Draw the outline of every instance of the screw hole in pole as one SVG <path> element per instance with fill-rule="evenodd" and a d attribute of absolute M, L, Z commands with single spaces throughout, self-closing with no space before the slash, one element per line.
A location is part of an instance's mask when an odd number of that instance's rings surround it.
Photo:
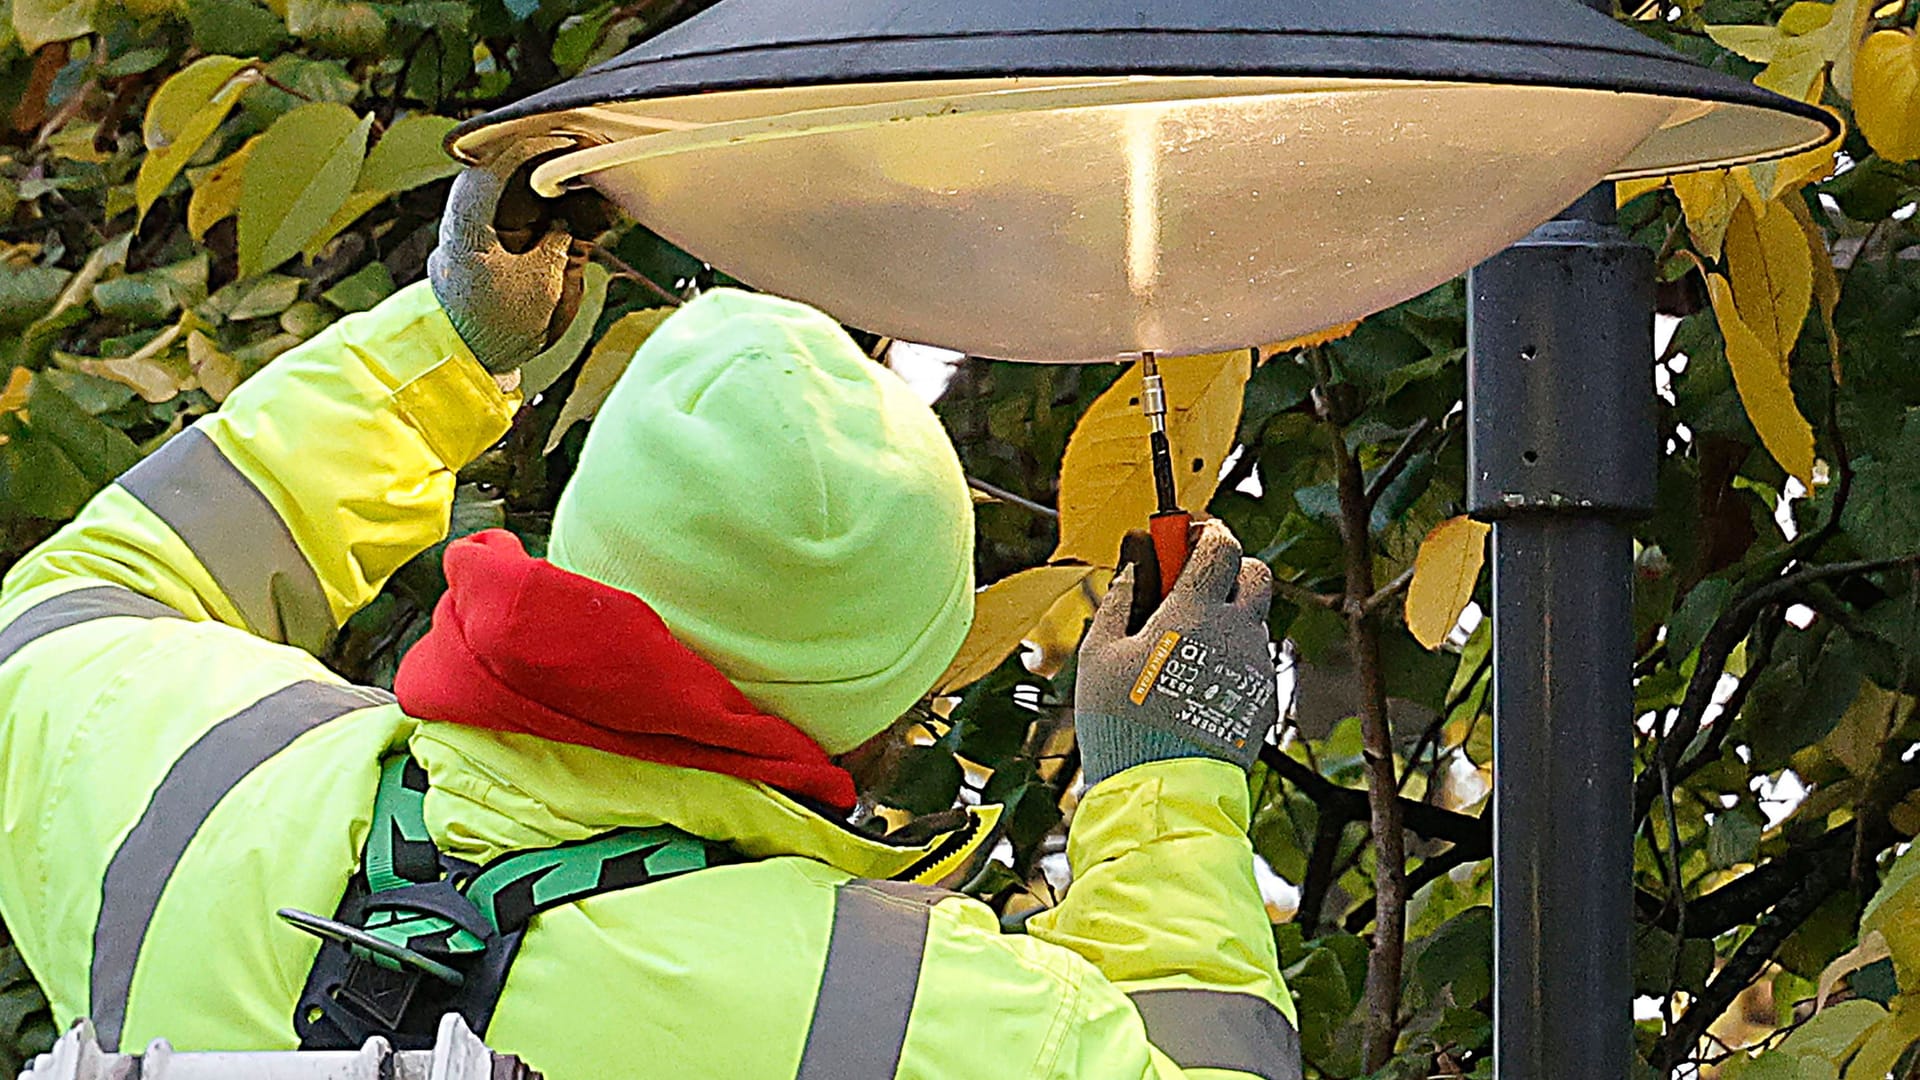
<path fill-rule="evenodd" d="M 1532 450 L 1528 450 L 1522 453 L 1522 461 L 1529 466 L 1537 464 L 1539 460 L 1539 455 L 1537 451 Z"/>
<path fill-rule="evenodd" d="M 1531 363 L 1537 359 L 1537 349 L 1533 346 L 1527 346 L 1520 351 L 1520 359 L 1524 362 Z"/>

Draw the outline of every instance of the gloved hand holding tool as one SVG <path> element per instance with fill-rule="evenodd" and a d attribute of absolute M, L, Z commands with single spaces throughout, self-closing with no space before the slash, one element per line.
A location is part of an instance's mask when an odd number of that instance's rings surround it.
<path fill-rule="evenodd" d="M 1197 537 L 1183 571 L 1156 609 L 1152 604 L 1160 592 L 1158 548 L 1141 533 L 1132 534 L 1122 549 L 1127 565 L 1115 579 L 1081 647 L 1076 690 L 1076 726 L 1088 785 L 1136 765 L 1175 758 L 1210 757 L 1250 768 L 1277 718 L 1277 690 L 1266 619 L 1272 598 L 1272 571 L 1259 560 L 1243 559 L 1240 545 L 1224 525 L 1210 521 L 1193 530 Z"/>
<path fill-rule="evenodd" d="M 544 157 L 577 148 L 569 139 L 549 137 L 520 140 L 488 163 L 465 170 L 454 182 L 428 269 L 432 289 L 458 333 L 486 369 L 498 376 L 512 373 L 559 338 L 577 311 L 591 238 L 610 225 L 610 208 L 597 193 L 585 190 L 548 201 L 533 193 L 527 179 Z"/>

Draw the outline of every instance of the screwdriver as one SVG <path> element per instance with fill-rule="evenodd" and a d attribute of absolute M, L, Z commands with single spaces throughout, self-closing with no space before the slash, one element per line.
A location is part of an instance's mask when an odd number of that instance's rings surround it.
<path fill-rule="evenodd" d="M 1158 371 L 1156 353 L 1142 352 L 1142 409 L 1149 423 L 1150 462 L 1155 489 L 1157 510 L 1150 518 L 1149 529 L 1158 565 L 1161 598 L 1170 593 L 1186 564 L 1190 551 L 1191 515 L 1179 507 L 1166 424 L 1167 406 L 1163 380 Z"/>

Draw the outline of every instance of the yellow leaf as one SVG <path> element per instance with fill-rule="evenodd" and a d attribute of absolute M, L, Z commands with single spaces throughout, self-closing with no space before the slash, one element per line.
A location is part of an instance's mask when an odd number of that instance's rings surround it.
<path fill-rule="evenodd" d="M 1847 1080 L 1882 1080 L 1890 1074 L 1896 1063 L 1915 1042 L 1920 1040 L 1920 997 L 1908 994 L 1894 998 L 1887 1017 L 1872 1029 L 1844 1074 Z"/>
<path fill-rule="evenodd" d="M 1912 30 L 1884 30 L 1871 35 L 1860 49 L 1853 100 L 1856 118 L 1863 135 L 1878 154 L 1894 162 L 1908 162 L 1920 157 L 1920 35 Z"/>
<path fill-rule="evenodd" d="M 120 383 L 135 390 L 143 400 L 153 403 L 160 403 L 173 399 L 183 388 L 183 382 L 171 371 L 149 358 L 123 357 L 76 360 L 71 366 L 86 374 Z"/>
<path fill-rule="evenodd" d="M 1148 424 L 1138 404 L 1143 378 L 1137 364 L 1096 400 L 1074 430 L 1063 457 L 1059 497 L 1061 538 L 1053 561 L 1069 560 L 1112 568 L 1117 564 L 1121 538 L 1130 529 L 1144 528 L 1156 507 L 1148 453 Z M 1170 411 L 1167 419 L 1179 505 L 1194 512 L 1203 509 L 1213 495 L 1224 459 L 1231 450 L 1240 415 L 1244 388 L 1251 372 L 1250 350 L 1160 361 Z"/>
<path fill-rule="evenodd" d="M 1061 597 L 1078 588 L 1096 568 L 1078 564 L 1051 564 L 1018 572 L 976 593 L 974 621 L 968 635 L 951 665 L 936 685 L 935 694 L 945 694 L 968 685 L 994 670 L 1011 654 Z"/>
<path fill-rule="evenodd" d="M 1738 188 L 1743 199 L 1757 206 L 1764 204 L 1766 197 L 1761 193 L 1759 183 L 1750 167 L 1740 166 L 1730 170 L 1730 174 Z"/>
<path fill-rule="evenodd" d="M 14 367 L 4 388 L 0 388 L 0 415 L 19 412 L 25 407 L 29 399 L 31 372 L 23 367 Z"/>
<path fill-rule="evenodd" d="M 1705 31 L 1713 41 L 1751 61 L 1758 63 L 1770 63 L 1774 57 L 1784 36 L 1776 27 L 1744 25 L 1708 25 Z"/>
<path fill-rule="evenodd" d="M 1354 320 L 1283 342 L 1262 347 L 1259 351 L 1263 362 L 1274 356 L 1328 343 L 1350 336 L 1360 326 L 1360 320 Z"/>
<path fill-rule="evenodd" d="M 1765 202 L 1758 211 L 1751 202 L 1742 201 L 1734 211 L 1725 240 L 1726 262 L 1734 299 L 1741 318 L 1780 362 L 1783 373 L 1811 306 L 1813 287 L 1812 258 L 1805 234 L 1790 209 L 1778 202 Z"/>
<path fill-rule="evenodd" d="M 662 307 L 629 312 L 611 325 L 588 356 L 577 375 L 574 388 L 565 403 L 548 439 L 544 452 L 551 453 L 574 423 L 593 418 L 638 350 L 675 309 Z"/>
<path fill-rule="evenodd" d="M 1672 178 L 1673 187 L 1682 207 L 1690 233 L 1700 254 L 1707 259 L 1718 259 L 1732 215 L 1741 198 L 1740 186 L 1728 170 L 1710 170 L 1678 175 Z"/>
<path fill-rule="evenodd" d="M 1831 67 L 1833 84 L 1845 97 L 1852 94 L 1854 55 L 1872 12 L 1870 0 L 1836 0 L 1832 3 L 1804 0 L 1789 7 L 1775 26 L 1708 26 L 1707 33 L 1714 41 L 1748 59 L 1768 65 L 1755 80 L 1758 85 L 1801 101 L 1808 101 L 1817 82 Z"/>
<path fill-rule="evenodd" d="M 1888 871 L 1881 886 L 1864 910 L 1861 925 L 1861 934 L 1880 933 L 1885 937 L 1900 985 L 1911 993 L 1920 990 L 1920 853 L 1919 847 L 1902 854 Z"/>
<path fill-rule="evenodd" d="M 1813 431 L 1795 403 L 1782 357 L 1776 356 L 1741 317 L 1730 287 L 1724 277 L 1714 273 L 1707 278 L 1714 311 L 1724 334 L 1726 355 L 1743 405 L 1769 454 L 1790 474 L 1811 490 L 1814 455 Z"/>
<path fill-rule="evenodd" d="M 1416 556 L 1414 573 L 1405 601 L 1406 624 L 1415 638 L 1428 649 L 1437 649 L 1458 623 L 1460 615 L 1471 599 L 1484 564 L 1486 539 L 1491 527 L 1462 515 L 1442 522 L 1427 535 Z"/>
<path fill-rule="evenodd" d="M 1878 931 L 1870 931 L 1862 936 L 1857 946 L 1834 960 L 1823 970 L 1819 978 L 1816 1009 L 1824 1008 L 1833 989 L 1841 979 L 1868 965 L 1891 956 L 1885 936 Z"/>
<path fill-rule="evenodd" d="M 1639 196 L 1659 189 L 1668 185 L 1670 178 L 1665 176 L 1657 176 L 1619 182 L 1616 186 L 1616 205 L 1622 208 Z"/>
<path fill-rule="evenodd" d="M 1828 340 L 1833 378 L 1838 385 L 1842 380 L 1842 372 L 1839 360 L 1840 342 L 1834 320 L 1834 314 L 1840 298 L 1840 283 L 1824 233 L 1814 221 L 1804 199 L 1796 193 L 1789 194 L 1783 201 L 1800 226 L 1808 246 L 1814 296 L 1818 303 Z"/>
<path fill-rule="evenodd" d="M 1793 36 L 1803 36 L 1821 29 L 1830 23 L 1833 10 L 1830 4 L 1813 0 L 1800 0 L 1782 13 L 1777 25 L 1783 33 Z"/>
<path fill-rule="evenodd" d="M 1851 100 L 1855 92 L 1857 56 L 1872 17 L 1873 3 L 1869 0 L 1835 0 L 1835 19 L 1829 24 L 1827 31 L 1831 36 L 1833 64 L 1831 82 L 1841 95 Z"/>
<path fill-rule="evenodd" d="M 143 160 L 135 183 L 136 203 L 142 217 L 222 123 L 248 85 L 260 78 L 249 60 L 217 54 L 201 58 L 165 81 L 150 101 L 143 124 L 143 137 L 149 152 Z"/>
<path fill-rule="evenodd" d="M 260 137 L 255 135 L 233 153 L 212 167 L 194 190 L 188 206 L 187 221 L 190 234 L 196 241 L 201 240 L 212 225 L 237 211 L 245 167 Z"/>
<path fill-rule="evenodd" d="M 198 330 L 194 330 L 188 335 L 187 348 L 188 359 L 198 385 L 217 403 L 223 402 L 239 383 L 242 375 L 240 364 L 234 357 L 220 350 L 213 340 Z"/>
<path fill-rule="evenodd" d="M 1079 647 L 1084 631 L 1113 575 L 1106 569 L 1095 569 L 1079 586 L 1062 594 L 1023 638 L 1038 648 L 1038 654 L 1030 665 L 1039 673 L 1050 677 L 1057 672 Z"/>

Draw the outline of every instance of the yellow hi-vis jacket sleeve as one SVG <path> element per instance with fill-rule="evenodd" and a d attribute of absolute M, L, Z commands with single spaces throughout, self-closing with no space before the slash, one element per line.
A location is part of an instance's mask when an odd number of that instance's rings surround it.
<path fill-rule="evenodd" d="M 1063 1050 L 1061 1076 L 1142 1075 L 1131 1061 L 1106 1059 L 1129 1040 L 1114 1038 L 1114 1028 L 1141 1022 L 1152 1048 L 1150 1076 L 1297 1078 L 1300 1074 L 1296 1011 L 1278 971 L 1273 932 L 1254 875 L 1249 829 L 1250 795 L 1246 774 L 1230 763 L 1196 758 L 1154 762 L 1125 770 L 1091 788 L 1075 813 L 1067 851 L 1075 880 L 1059 906 L 1028 921 L 1031 936 L 1071 949 L 1092 963 L 1106 979 L 1089 988 Z M 1130 1010 L 1102 1002 L 1119 991 L 1133 1005 Z"/>
<path fill-rule="evenodd" d="M 219 411 L 180 433 L 92 500 L 73 521 L 11 568 L 0 591 L 0 910 L 62 1020 L 89 1013 L 104 1029 L 117 1026 L 142 983 L 166 973 L 159 959 L 135 969 L 146 923 L 104 919 L 104 898 L 120 884 L 128 896 L 165 885 L 172 859 L 202 857 L 156 841 L 140 829 L 187 822 L 186 844 L 202 810 L 177 814 L 158 792 L 206 794 L 273 832 L 273 790 L 301 792 L 287 802 L 317 822 L 365 820 L 371 798 L 368 763 L 404 740 L 411 726 L 384 692 L 349 686 L 312 656 L 403 562 L 446 535 L 457 469 L 505 433 L 516 406 L 464 347 L 426 285 L 401 290 L 372 312 L 350 316 L 276 360 L 234 392 Z M 305 946 L 275 930 L 272 918 L 237 918 L 202 975 L 243 981 Z M 334 894 L 357 860 L 358 844 L 344 827 L 322 857 L 284 868 L 275 883 L 295 904 Z M 242 1030 L 276 1030 L 283 1017 L 256 998 L 247 1016 L 210 1016 Z M 120 903 L 118 912 L 165 912 L 193 890 L 168 889 L 158 904 Z M 182 763 L 186 759 L 240 770 L 217 784 Z M 321 722 L 350 713 L 372 718 L 336 726 Z"/>
<path fill-rule="evenodd" d="M 61 580 L 125 586 L 197 620 L 217 620 L 275 641 L 317 652 L 350 615 L 376 596 L 389 576 L 408 559 L 445 537 L 458 469 L 505 433 L 518 400 L 503 393 L 462 343 L 425 283 L 406 288 L 370 312 L 349 316 L 274 361 L 235 391 L 220 410 L 174 438 L 94 499 L 66 528 L 19 563 L 5 578 L 9 598 Z"/>

